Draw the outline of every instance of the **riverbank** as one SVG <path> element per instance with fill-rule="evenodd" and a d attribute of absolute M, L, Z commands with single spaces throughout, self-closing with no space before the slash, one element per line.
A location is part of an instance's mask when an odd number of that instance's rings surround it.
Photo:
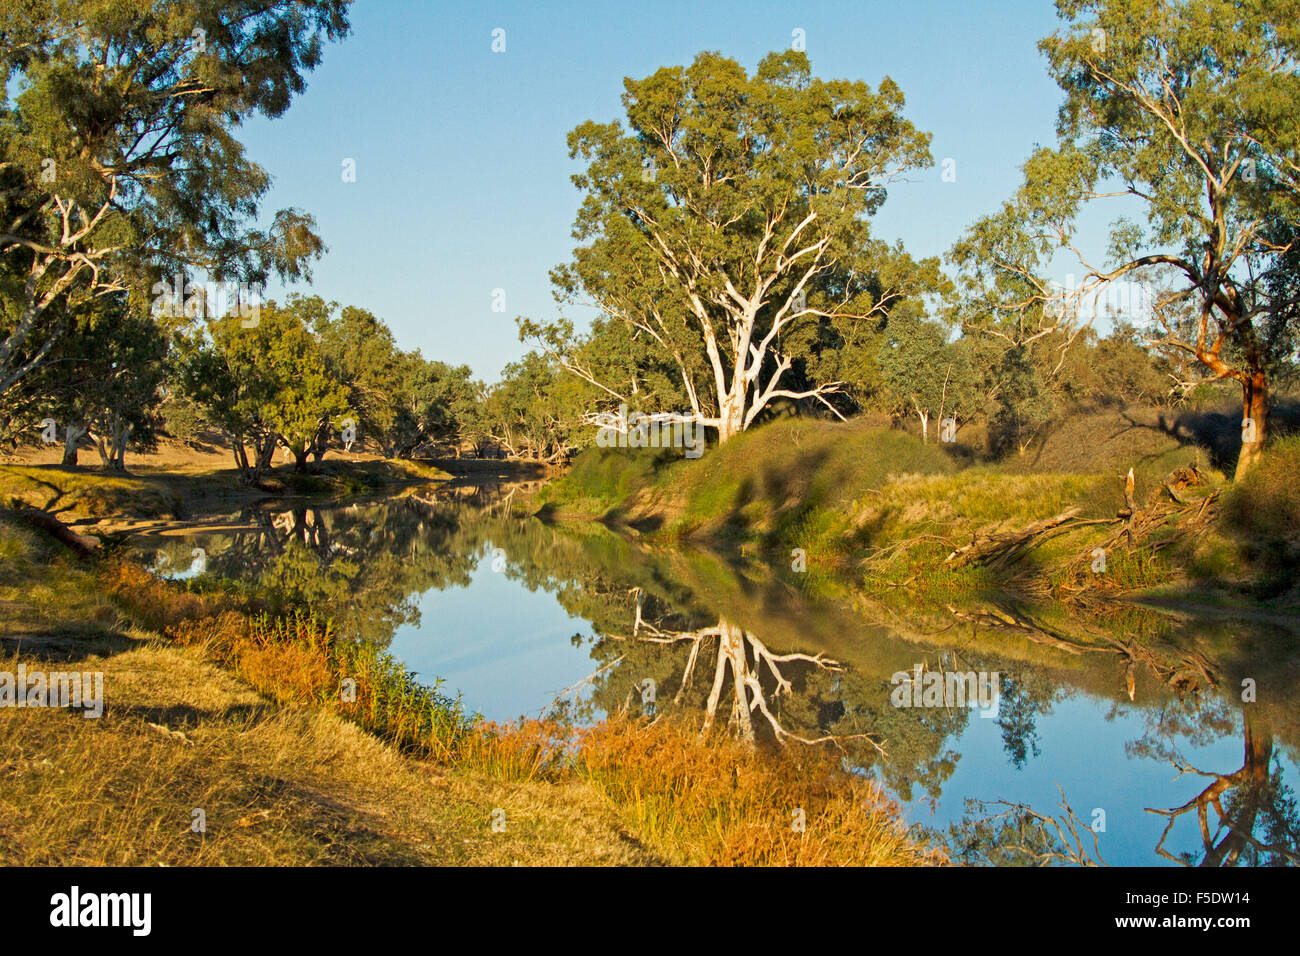
<path fill-rule="evenodd" d="M 501 781 L 402 753 L 344 718 L 320 708 L 281 703 L 213 663 L 206 647 L 178 643 L 142 624 L 105 583 L 103 563 L 78 556 L 0 513 L 0 608 L 0 672 L 102 672 L 105 712 L 96 720 L 62 709 L 0 707 L 0 862 L 9 865 L 605 864 L 655 862 L 624 835 L 610 810 L 588 789 L 522 781 Z M 505 810 L 506 830 L 495 833 L 490 826 L 494 809 Z"/>
<path fill-rule="evenodd" d="M 0 646 L 5 670 L 102 672 L 105 713 L 93 721 L 63 709 L 0 708 L 7 743 L 0 752 L 0 830 L 5 863 L 255 864 L 356 863 L 466 864 L 840 863 L 921 864 L 943 859 L 913 842 L 878 787 L 840 773 L 831 754 L 792 752 L 770 758 L 723 736 L 704 740 L 670 723 L 615 720 L 577 738 L 567 728 L 537 723 L 502 728 L 479 723 L 433 689 L 421 689 L 386 655 L 331 640 L 327 620 L 258 605 L 247 596 L 162 581 L 116 555 L 85 557 L 7 514 L 0 514 Z M 806 815 L 805 828 L 791 828 L 792 806 Z M 356 681 L 344 694 L 343 674 Z"/>
<path fill-rule="evenodd" d="M 1067 601 L 1124 596 L 1194 597 L 1199 604 L 1290 609 L 1300 605 L 1297 575 L 1300 535 L 1300 439 L 1280 439 L 1257 471 L 1237 486 L 1227 482 L 1214 450 L 1150 427 L 1136 438 L 1096 426 L 1046 456 L 991 463 L 974 460 L 968 452 L 862 422 L 839 423 L 793 419 L 755 428 L 693 462 L 666 450 L 593 449 L 577 457 L 569 474 L 544 490 L 538 500 L 543 518 L 597 520 L 658 542 L 697 543 L 802 574 L 809 587 L 850 587 L 886 600 L 896 595 L 910 603 L 1004 593 Z"/>
<path fill-rule="evenodd" d="M 217 505 L 297 496 L 334 497 L 383 492 L 424 483 L 451 480 L 451 474 L 429 464 L 414 461 L 361 458 L 353 460 L 328 460 L 312 465 L 308 472 L 298 473 L 288 466 L 279 466 L 252 482 L 235 470 L 198 467 L 168 470 L 149 465 L 118 473 L 86 468 L 68 468 L 46 464 L 0 464 L 0 501 L 12 507 L 27 507 L 57 515 L 64 524 L 101 524 L 144 519 L 184 519 L 191 513 Z"/>

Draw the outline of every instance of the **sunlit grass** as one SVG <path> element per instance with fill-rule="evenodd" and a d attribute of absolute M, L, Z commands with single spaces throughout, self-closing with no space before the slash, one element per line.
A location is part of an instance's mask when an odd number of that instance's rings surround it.
<path fill-rule="evenodd" d="M 649 725 L 616 717 L 581 733 L 574 762 L 575 772 L 609 800 L 643 839 L 674 863 L 702 865 L 923 865 L 944 862 L 943 854 L 919 844 L 899 821 L 898 808 L 875 784 L 844 772 L 834 752 L 798 746 L 767 754 L 721 733 L 701 739 L 692 727 L 661 720 Z"/>
<path fill-rule="evenodd" d="M 110 593 L 177 644 L 196 647 L 209 659 L 219 663 L 274 700 L 290 706 L 317 706 L 335 712 L 398 746 L 448 760 L 475 721 L 454 700 L 420 683 L 399 661 L 370 643 L 341 638 L 329 621 L 301 609 L 279 616 L 226 609 L 227 601 L 218 593 L 196 594 L 177 585 L 159 580 L 130 562 L 119 562 L 106 571 Z"/>

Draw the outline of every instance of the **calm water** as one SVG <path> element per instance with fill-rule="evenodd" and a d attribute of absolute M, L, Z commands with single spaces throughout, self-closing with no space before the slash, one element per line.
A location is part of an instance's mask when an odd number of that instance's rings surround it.
<path fill-rule="evenodd" d="M 1111 865 L 1296 861 L 1300 824 L 1295 801 L 1300 720 L 1300 641 L 1278 622 L 1182 619 L 1135 606 L 1101 620 L 1072 621 L 1057 611 L 995 604 L 933 608 L 804 594 L 798 577 L 696 551 L 646 548 L 609 532 L 553 528 L 521 515 L 501 490 L 463 488 L 453 493 L 346 506 L 277 505 L 208 518 L 195 527 L 138 536 L 139 549 L 160 573 L 181 577 L 210 574 L 249 581 L 268 594 L 331 608 L 345 632 L 384 645 L 424 680 L 461 695 L 467 708 L 497 721 L 549 713 L 587 722 L 624 707 L 636 712 L 688 711 L 764 743 L 838 737 L 849 769 L 879 779 L 902 803 L 909 821 L 946 834 L 977 861 L 1013 861 L 1006 847 L 1026 842 L 1008 829 L 1012 804 L 1066 822 L 1068 804 L 1089 853 L 1096 825 L 1100 854 Z M 974 706 L 916 695 L 899 679 L 920 667 L 923 688 L 949 674 L 966 674 L 986 696 Z M 1256 701 L 1243 704 L 1240 689 L 1247 678 L 1256 684 Z M 1197 816 L 1203 810 L 1211 838 L 1207 848 Z"/>

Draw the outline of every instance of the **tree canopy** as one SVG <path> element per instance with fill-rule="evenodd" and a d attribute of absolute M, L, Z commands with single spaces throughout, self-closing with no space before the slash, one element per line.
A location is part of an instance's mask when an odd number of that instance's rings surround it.
<path fill-rule="evenodd" d="M 804 53 L 788 51 L 766 55 L 753 75 L 718 53 L 701 53 L 689 67 L 664 68 L 641 80 L 626 79 L 623 101 L 627 124 L 585 122 L 569 135 L 570 154 L 589 164 L 573 181 L 584 194 L 573 233 L 584 245 L 552 275 L 560 302 L 591 301 L 671 372 L 678 407 L 651 409 L 711 427 L 723 441 L 750 425 L 776 399 L 808 399 L 827 403 L 842 383 L 830 381 L 795 383 L 806 355 L 791 348 L 800 325 L 881 319 L 898 303 L 939 287 L 937 261 L 912 262 L 901 248 L 872 237 L 867 220 L 885 200 L 887 185 L 905 172 L 929 164 L 928 137 L 902 116 L 903 94 L 888 77 L 874 91 L 864 82 L 815 79 Z M 574 339 L 570 324 L 520 324 L 570 370 L 599 389 L 610 402 L 635 406 L 640 378 L 605 381 Z"/>
<path fill-rule="evenodd" d="M 1238 475 L 1257 461 L 1268 434 L 1270 366 L 1293 340 L 1277 326 L 1293 318 L 1294 225 L 1300 208 L 1300 77 L 1298 66 L 1300 6 L 1293 2 L 1240 4 L 1224 0 L 1057 0 L 1063 27 L 1039 45 L 1064 96 L 1058 118 L 1058 143 L 1035 151 L 1024 167 L 1024 184 L 999 212 L 982 220 L 954 247 L 953 260 L 965 269 L 974 296 L 990 319 L 1030 316 L 1029 329 L 1060 327 L 1044 316 L 1065 313 L 1099 288 L 1123 279 L 1141 281 L 1154 290 L 1152 345 L 1192 357 L 1215 377 L 1237 381 L 1243 393 L 1243 438 Z M 1106 262 L 1095 261 L 1077 246 L 1078 215 L 1094 201 L 1123 198 L 1141 217 L 1121 216 L 1112 224 Z M 1075 257 L 1084 276 L 1075 288 L 1061 291 L 1044 277 L 1051 258 L 1062 251 Z"/>
<path fill-rule="evenodd" d="M 323 248 L 309 215 L 289 208 L 276 213 L 269 228 L 256 229 L 260 200 L 270 185 L 266 172 L 247 158 L 234 130 L 249 115 L 279 116 L 305 85 L 305 75 L 320 63 L 324 43 L 348 33 L 347 0 L 65 0 L 51 4 L 6 0 L 0 7 L 0 57 L 5 85 L 0 111 L 0 289 L 7 308 L 0 315 L 0 395 L 47 361 L 72 312 L 88 301 L 109 292 L 142 288 L 196 270 L 228 280 L 259 284 L 272 271 L 287 279 L 306 276 L 309 262 Z"/>

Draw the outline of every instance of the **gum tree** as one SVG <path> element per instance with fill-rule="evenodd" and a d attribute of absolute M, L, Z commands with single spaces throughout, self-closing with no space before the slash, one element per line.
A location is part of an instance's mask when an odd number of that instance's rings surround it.
<path fill-rule="evenodd" d="M 276 449 L 283 446 L 295 459 L 295 471 L 301 471 L 325 422 L 342 420 L 349 412 L 347 388 L 331 374 L 317 340 L 305 322 L 300 308 L 305 300 L 299 299 L 280 309 L 273 302 L 262 308 L 257 326 L 247 328 L 237 315 L 208 320 L 205 328 L 179 337 L 178 387 L 201 408 L 205 420 L 228 437 L 237 468 L 248 479 L 257 479 L 271 467 Z"/>
<path fill-rule="evenodd" d="M 31 419 L 48 416 L 57 422 L 64 442 L 63 466 L 72 468 L 78 464 L 78 447 L 86 439 L 94 445 L 106 470 L 123 471 L 128 444 L 139 451 L 149 451 L 155 444 L 168 350 L 168 333 L 145 308 L 133 308 L 123 295 L 102 297 L 93 315 L 69 323 L 71 328 L 60 337 L 49 362 L 15 389 L 19 402 L 29 406 Z"/>
<path fill-rule="evenodd" d="M 1270 371 L 1293 340 L 1285 328 L 1295 314 L 1294 284 L 1278 280 L 1294 252 L 1300 181 L 1296 150 L 1300 143 L 1300 4 L 1292 0 L 1241 3 L 1230 0 L 1057 0 L 1063 28 L 1039 44 L 1065 97 L 1059 112 L 1057 145 L 1036 151 L 1026 165 L 1024 185 L 999 213 L 979 222 L 955 248 L 953 257 L 981 289 L 989 314 L 1036 311 L 1043 316 L 1077 314 L 1079 304 L 1118 279 L 1155 290 L 1152 345 L 1194 359 L 1215 378 L 1238 381 L 1243 395 L 1243 441 L 1236 474 L 1240 477 L 1258 460 L 1268 436 Z M 1079 247 L 1076 224 L 1081 211 L 1102 199 L 1120 199 L 1140 214 L 1113 222 L 1106 263 L 1094 263 Z M 1046 263 L 1063 251 L 1082 267 L 1083 280 L 1064 292 L 1042 279 Z"/>
<path fill-rule="evenodd" d="M 56 3 L 0 0 L 0 52 L 5 88 L 0 107 L 0 385 L 0 395 L 45 362 L 63 328 L 56 319 L 88 299 L 196 269 L 226 280 L 259 282 L 272 270 L 285 278 L 298 277 L 321 248 L 310 217 L 291 209 L 279 211 L 265 231 L 248 227 L 270 182 L 266 172 L 247 158 L 234 130 L 249 115 L 280 116 L 320 60 L 323 43 L 346 35 L 348 0 L 60 0 Z"/>
<path fill-rule="evenodd" d="M 586 122 L 569 133 L 570 152 L 588 165 L 573 181 L 585 195 L 575 222 L 574 237 L 585 244 L 553 276 L 560 303 L 586 301 L 629 329 L 641 348 L 653 350 L 673 367 L 680 399 L 689 412 L 665 412 L 666 420 L 699 421 L 725 441 L 749 426 L 776 399 L 827 401 L 842 383 L 800 379 L 802 355 L 793 347 L 800 325 L 884 317 L 895 304 L 924 290 L 938 278 L 937 261 L 886 270 L 906 258 L 902 250 L 871 237 L 867 219 L 885 200 L 887 183 L 930 162 L 928 138 L 902 116 L 903 94 L 888 77 L 874 91 L 864 82 L 814 79 L 804 53 L 788 52 L 766 55 L 752 76 L 733 60 L 702 52 L 689 67 L 663 68 L 643 80 L 626 79 L 623 100 L 627 124 Z M 541 325 L 524 321 L 520 328 L 613 403 L 639 404 L 627 381 L 605 381 L 581 358 L 569 324 Z"/>
<path fill-rule="evenodd" d="M 907 308 L 895 312 L 886 326 L 878 349 L 876 363 L 881 373 L 876 401 L 895 416 L 917 416 L 924 441 L 928 442 L 932 418 L 938 421 L 941 440 L 954 440 L 943 436 L 943 418 L 967 420 L 978 407 L 979 384 L 970 349 L 961 344 L 949 342 L 949 331 L 942 323 L 926 319 Z"/>

